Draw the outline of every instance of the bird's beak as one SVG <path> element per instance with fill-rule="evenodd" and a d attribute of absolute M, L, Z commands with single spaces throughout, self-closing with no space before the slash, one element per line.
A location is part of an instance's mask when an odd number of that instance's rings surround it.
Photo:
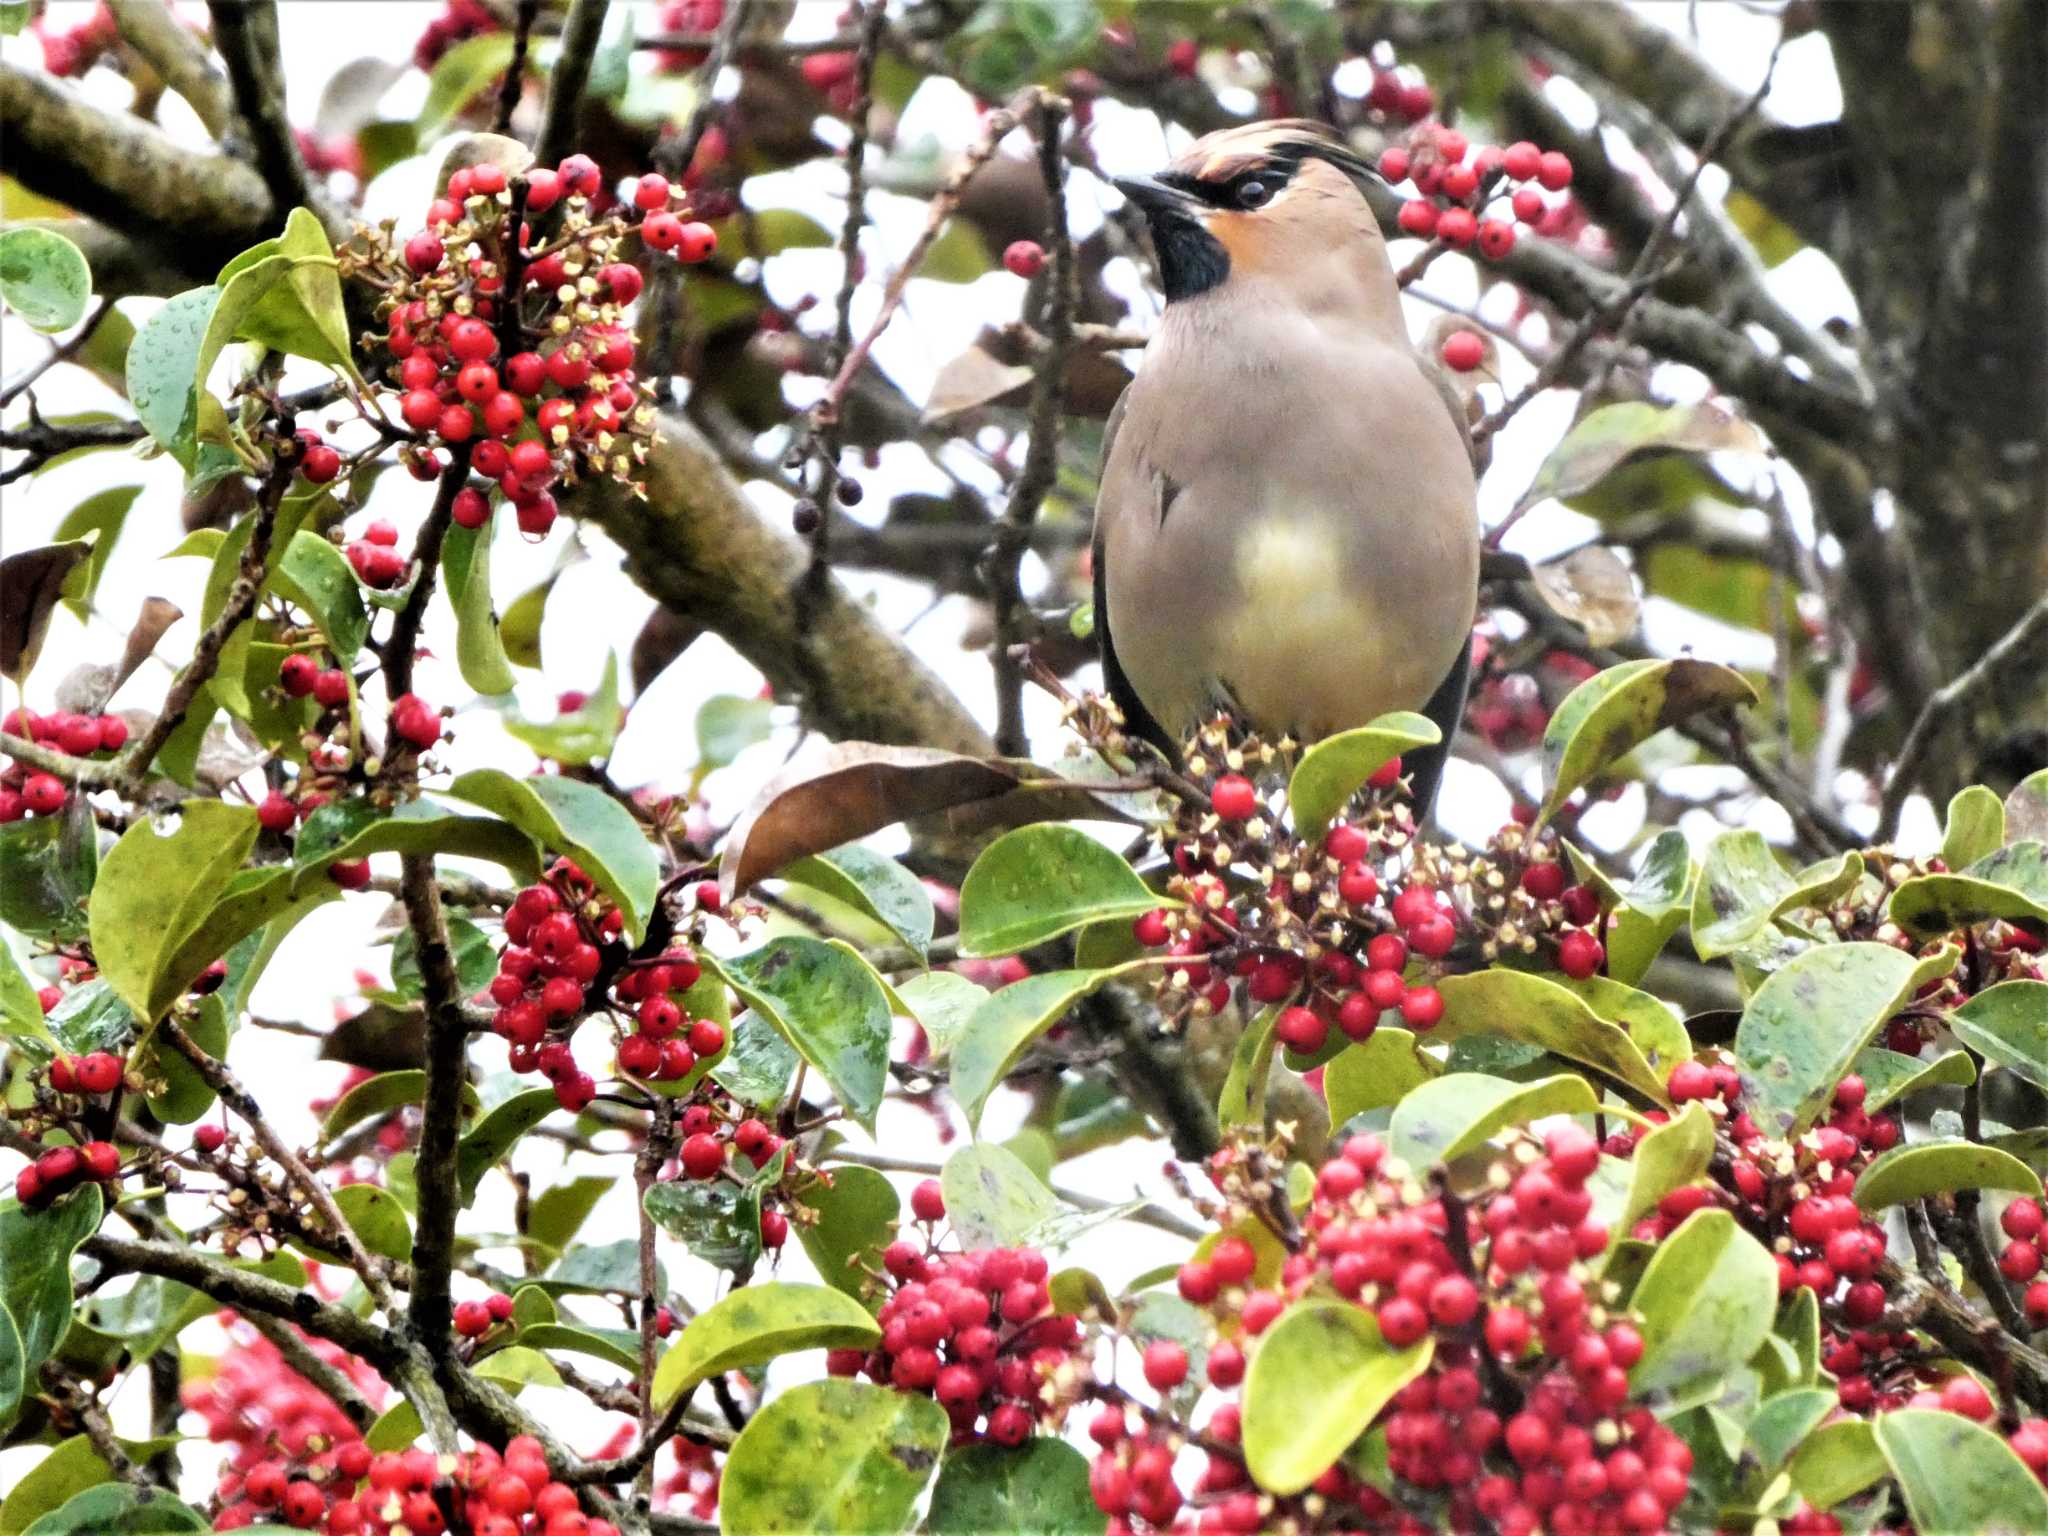
<path fill-rule="evenodd" d="M 1153 177 L 1114 177 L 1111 184 L 1150 219 L 1173 213 L 1188 211 L 1196 202 L 1185 193 Z"/>

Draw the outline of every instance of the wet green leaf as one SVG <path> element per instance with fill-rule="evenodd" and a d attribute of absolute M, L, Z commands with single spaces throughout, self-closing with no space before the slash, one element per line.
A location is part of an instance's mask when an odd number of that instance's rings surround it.
<path fill-rule="evenodd" d="M 749 1421 L 727 1456 L 720 1488 L 720 1523 L 723 1536 L 785 1536 L 796 1531 L 828 1536 L 894 1536 L 915 1524 L 918 1504 L 937 1469 L 951 1432 L 945 1411 L 930 1399 L 850 1380 L 825 1380 L 794 1387 L 771 1401 Z"/>
<path fill-rule="evenodd" d="M 1030 948 L 1092 922 L 1134 918 L 1165 904 L 1119 855 L 1078 828 L 1058 823 L 1040 823 L 1015 829 L 994 841 L 976 860 L 960 887 L 961 953 L 976 956 L 1000 956 Z"/>
<path fill-rule="evenodd" d="M 1794 1451 L 1788 1470 L 1794 1486 L 1815 1509 L 1828 1510 L 1876 1484 L 1886 1476 L 1888 1468 L 1868 1420 L 1849 1418 L 1820 1426 Z"/>
<path fill-rule="evenodd" d="M 1349 1301 L 1297 1301 L 1270 1326 L 1253 1352 L 1243 1391 L 1242 1442 L 1248 1467 L 1259 1486 L 1280 1496 L 1301 1492 L 1333 1464 L 1403 1387 L 1425 1371 L 1433 1355 L 1434 1335 L 1399 1351 L 1386 1344 L 1371 1313 Z"/>
<path fill-rule="evenodd" d="M 539 1125 L 560 1106 L 551 1087 L 524 1090 L 494 1107 L 460 1140 L 457 1150 L 459 1192 L 464 1208 L 472 1202 L 485 1173 L 498 1164 L 522 1137 Z"/>
<path fill-rule="evenodd" d="M 369 618 L 361 587 L 345 556 L 329 540 L 303 529 L 293 535 L 273 569 L 269 584 L 278 594 L 307 614 L 319 629 L 330 650 L 345 667 L 353 663 L 369 633 Z"/>
<path fill-rule="evenodd" d="M 101 578 L 135 500 L 141 494 L 142 486 L 119 486 L 100 491 L 81 502 L 68 513 L 55 529 L 54 540 L 60 543 L 91 537 L 91 548 L 82 582 L 67 579 L 66 588 L 76 585 L 76 591 L 65 591 L 64 603 L 82 623 L 87 619 Z"/>
<path fill-rule="evenodd" d="M 855 843 L 798 861 L 780 872 L 782 878 L 820 891 L 867 914 L 888 927 L 923 962 L 934 929 L 935 917 L 932 901 L 922 882 L 898 861 Z"/>
<path fill-rule="evenodd" d="M 608 1177 L 585 1175 L 545 1189 L 533 1198 L 527 1228 L 528 1237 L 559 1252 L 574 1238 L 597 1203 L 616 1181 Z"/>
<path fill-rule="evenodd" d="M 146 1077 L 163 1081 L 164 1087 L 146 1099 L 151 1113 L 168 1125 L 190 1124 L 202 1118 L 215 1103 L 215 1092 L 187 1058 L 155 1037 L 138 1053 Z M 225 1058 L 232 1026 L 220 996 L 216 993 L 203 998 L 196 1013 L 185 1023 L 186 1033 L 200 1050 L 218 1061 Z"/>
<path fill-rule="evenodd" d="M 437 59 L 429 76 L 427 96 L 413 127 L 419 145 L 430 144 L 465 106 L 505 73 L 511 64 L 515 48 L 515 36 L 510 30 L 496 30 L 458 42 Z"/>
<path fill-rule="evenodd" d="M 1768 1137 L 1803 1134 L 1826 1108 L 1837 1084 L 1883 1023 L 1925 982 L 1950 971 L 1958 953 L 1947 947 L 1924 961 L 1886 944 L 1862 942 L 1818 946 L 1795 957 L 1765 980 L 1746 1006 L 1732 1047 L 1744 1076 L 1745 1106 Z"/>
<path fill-rule="evenodd" d="M 76 1055 L 105 1050 L 119 1052 L 125 1050 L 136 1034 L 136 1018 L 102 977 L 71 988 L 46 1020 L 52 1037 L 66 1053 Z"/>
<path fill-rule="evenodd" d="M 1232 1058 L 1218 1100 L 1218 1122 L 1225 1133 L 1243 1126 L 1258 1130 L 1264 1126 L 1267 1084 L 1277 1043 L 1274 1031 L 1283 1006 L 1276 1004 L 1266 1007 L 1246 1024 L 1233 1050 Z"/>
<path fill-rule="evenodd" d="M 692 1318 L 658 1364 L 652 1394 L 657 1405 L 664 1406 L 679 1393 L 718 1373 L 767 1363 L 787 1353 L 817 1348 L 869 1348 L 880 1340 L 880 1328 L 860 1303 L 830 1287 L 766 1280 L 736 1290 Z"/>
<path fill-rule="evenodd" d="M 2014 843 L 1991 854 L 1959 873 L 1926 875 L 1905 881 L 1893 893 L 1887 915 L 1918 940 L 1935 938 L 1978 923 L 1998 919 L 2048 923 L 2048 843 L 2031 841 Z"/>
<path fill-rule="evenodd" d="M 1872 1115 L 1886 1105 L 1926 1087 L 1941 1085 L 1965 1086 L 1976 1079 L 1975 1067 L 1966 1051 L 1952 1050 L 1931 1058 L 1905 1056 L 1877 1046 L 1858 1052 L 1852 1070 L 1864 1080 L 1866 1087 L 1865 1110 Z"/>
<path fill-rule="evenodd" d="M 196 462 L 200 391 L 195 384 L 196 368 L 210 319 L 221 295 L 217 287 L 210 285 L 186 291 L 170 299 L 145 323 L 131 344 L 126 363 L 127 395 L 145 429 L 189 472 Z"/>
<path fill-rule="evenodd" d="M 1413 1089 L 1441 1074 L 1441 1067 L 1419 1051 L 1419 1037 L 1405 1029 L 1382 1025 L 1364 1042 L 1348 1044 L 1326 1066 L 1323 1084 L 1332 1129 L 1339 1129 L 1361 1112 L 1393 1105 Z"/>
<path fill-rule="evenodd" d="M 716 970 L 748 1004 L 769 1021 L 827 1081 L 850 1116 L 871 1131 L 886 1085 L 891 1009 L 878 977 L 851 950 L 807 937 L 783 937 L 742 955 L 715 964 L 706 956 L 706 969 Z"/>
<path fill-rule="evenodd" d="M 1740 950 L 1780 917 L 1799 908 L 1825 906 L 1851 889 L 1864 872 L 1861 857 L 1853 852 L 1790 875 L 1784 870 L 1760 832 L 1745 830 L 1722 833 L 1709 848 L 1692 902 L 1692 930 L 1695 949 L 1703 960 Z"/>
<path fill-rule="evenodd" d="M 989 990 L 954 971 L 933 969 L 896 984 L 897 995 L 924 1029 L 935 1061 L 947 1059 L 983 1001 L 990 995 Z"/>
<path fill-rule="evenodd" d="M 596 786 L 554 776 L 518 779 L 497 769 L 477 769 L 460 775 L 447 793 L 498 815 L 544 846 L 570 857 L 621 910 L 628 938 L 637 944 L 652 913 L 660 881 L 660 862 L 640 826 L 629 811 Z"/>
<path fill-rule="evenodd" d="M 191 800 L 180 806 L 178 828 L 166 836 L 149 818 L 134 823 L 107 856 L 93 890 L 90 913 L 94 955 L 102 975 L 140 1019 L 153 1022 L 183 993 L 211 957 L 188 970 L 192 957 L 184 944 L 209 916 L 254 843 L 259 830 L 254 810 L 217 801 Z"/>
<path fill-rule="evenodd" d="M 1971 785 L 1958 792 L 1948 806 L 1940 858 L 1951 869 L 1962 869 L 1997 851 L 2004 844 L 2006 824 L 2005 807 L 1995 793 L 1981 785 Z"/>
<path fill-rule="evenodd" d="M 93 888 L 98 872 L 97 842 L 90 807 L 84 807 L 81 817 L 64 816 L 42 817 L 0 825 L 0 920 L 27 937 L 62 942 L 81 937 L 89 930 L 84 901 Z"/>
<path fill-rule="evenodd" d="M 1034 974 L 984 996 L 952 1045 L 951 1087 L 972 1125 L 977 1125 L 988 1098 L 1035 1041 L 1068 1014 L 1078 1001 L 1120 973 L 1115 969 L 1096 971 L 1059 971 Z"/>
<path fill-rule="evenodd" d="M 510 716 L 505 719 L 506 731 L 523 741 L 539 755 L 569 766 L 585 766 L 610 757 L 626 718 L 620 702 L 616 654 L 608 654 L 598 687 L 578 708 L 559 714 L 551 721 L 537 723 Z"/>
<path fill-rule="evenodd" d="M 1645 1352 L 1631 1373 L 1632 1393 L 1663 1411 L 1710 1399 L 1723 1388 L 1724 1378 L 1752 1356 L 1771 1329 L 1777 1302 L 1777 1269 L 1771 1253 L 1739 1227 L 1725 1210 L 1697 1211 L 1657 1247 L 1633 1294 L 1632 1305 L 1640 1317 Z"/>
<path fill-rule="evenodd" d="M 92 292 L 91 275 L 86 258 L 76 245 L 62 234 L 32 225 L 0 231 L 0 300 L 32 328 L 47 334 L 69 329 L 83 320 Z"/>
<path fill-rule="evenodd" d="M 973 1143 L 954 1152 L 942 1167 L 941 1182 L 949 1222 L 965 1247 L 1015 1245 L 1064 1210 L 1056 1195 L 1012 1152 L 992 1143 Z"/>
<path fill-rule="evenodd" d="M 1427 1082 L 1408 1093 L 1394 1109 L 1388 1132 L 1389 1149 L 1416 1170 L 1450 1162 L 1480 1147 L 1500 1130 L 1555 1114 L 1592 1113 L 1599 1102 L 1584 1078 L 1566 1073 L 1523 1084 L 1475 1073 L 1454 1073 Z"/>
<path fill-rule="evenodd" d="M 705 701 L 699 708 L 695 723 L 700 770 L 729 766 L 746 748 L 767 740 L 771 733 L 774 704 L 771 699 L 718 695 Z"/>
<path fill-rule="evenodd" d="M 1595 675 L 1574 689 L 1555 709 L 1543 738 L 1543 760 L 1548 786 L 1543 803 L 1543 817 L 1556 813 L 1575 789 L 1591 780 L 1658 731 L 1703 711 L 1756 702 L 1755 690 L 1740 673 L 1719 664 L 1683 658 L 1626 662 Z"/>
<path fill-rule="evenodd" d="M 1714 1152 L 1715 1123 L 1702 1104 L 1691 1103 L 1675 1118 L 1643 1135 L 1631 1160 L 1630 1184 L 1620 1220 L 1610 1224 L 1622 1232 L 1630 1231 L 1638 1220 L 1653 1210 L 1665 1194 L 1703 1179 Z"/>
<path fill-rule="evenodd" d="M 447 531 L 442 566 L 450 602 L 456 617 L 456 655 L 463 682 L 481 695 L 498 695 L 510 692 L 517 683 L 500 636 L 498 617 L 493 606 L 490 565 L 491 546 L 496 518 L 477 530 L 453 525 Z"/>
<path fill-rule="evenodd" d="M 1664 1082 L 1670 1068 L 1659 1071 L 1651 1065 L 1629 1029 L 1606 1019 L 1570 987 L 1534 973 L 1495 969 L 1444 978 L 1438 987 L 1445 1004 L 1444 1017 L 1431 1033 L 1435 1040 L 1455 1040 L 1471 1034 L 1493 1034 L 1538 1047 L 1600 1071 L 1655 1104 L 1668 1104 Z"/>
<path fill-rule="evenodd" d="M 955 1448 L 946 1455 L 924 1527 L 933 1536 L 984 1536 L 997 1531 L 1019 1536 L 1102 1536 L 1107 1518 L 1096 1506 L 1089 1489 L 1089 1463 L 1078 1450 L 1058 1439 L 1041 1436 L 1013 1449 L 986 1443 Z"/>
<path fill-rule="evenodd" d="M 280 236 L 247 249 L 224 266 L 215 281 L 220 294 L 195 371 L 195 383 L 202 387 L 214 359 L 230 340 L 243 340 L 336 368 L 355 376 L 350 336 L 336 261 L 322 224 L 309 208 L 293 208 Z"/>
<path fill-rule="evenodd" d="M 1958 1039 L 1992 1063 L 2014 1071 L 2040 1087 L 2048 1090 L 2048 982 L 2018 979 L 1988 987 L 1951 1012 L 1947 1021 Z"/>
<path fill-rule="evenodd" d="M 73 1252 L 100 1224 L 103 1207 L 99 1186 L 89 1183 L 41 1210 L 25 1210 L 11 1196 L 0 1200 L 0 1305 L 15 1325 L 14 1349 L 22 1388 L 37 1388 L 40 1366 L 56 1348 L 70 1322 L 73 1296 L 70 1268 Z M 0 1398 L 0 1422 L 10 1422 L 18 1403 Z"/>
<path fill-rule="evenodd" d="M 1570 843 L 1564 845 L 1578 879 L 1600 889 L 1613 916 L 1606 935 L 1607 977 L 1632 986 L 1638 983 L 1674 933 L 1686 921 L 1697 871 L 1691 860 L 1688 841 L 1683 832 L 1671 828 L 1653 840 L 1635 877 L 1623 887 L 1608 881 L 1595 864 Z"/>
<path fill-rule="evenodd" d="M 24 1478 L 0 1509 L 0 1532 L 25 1536 L 168 1536 L 211 1529 L 204 1517 L 167 1492 L 119 1482 L 87 1437 L 80 1435 L 59 1445 Z M 139 1462 L 178 1442 L 168 1437 L 150 1442 L 123 1442 L 123 1450 Z"/>

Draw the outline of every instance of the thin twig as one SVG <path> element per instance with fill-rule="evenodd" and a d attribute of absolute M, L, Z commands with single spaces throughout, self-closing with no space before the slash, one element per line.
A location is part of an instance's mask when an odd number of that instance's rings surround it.
<path fill-rule="evenodd" d="M 0 408 L 8 405 L 53 366 L 70 359 L 89 341 L 113 308 L 114 300 L 103 296 L 71 336 L 54 346 L 46 356 L 0 390 Z"/>
<path fill-rule="evenodd" d="M 1905 801 L 1919 782 L 1930 755 L 1965 716 L 1978 698 L 2009 670 L 2019 676 L 2043 663 L 2033 655 L 2036 646 L 2048 641 L 2048 598 L 2041 598 L 1963 674 L 1935 692 L 1909 728 L 1884 789 L 1877 840 L 1884 843 L 1896 836 Z"/>
<path fill-rule="evenodd" d="M 539 0 L 518 0 L 514 25 L 514 49 L 511 60 L 501 82 L 492 131 L 502 135 L 509 133 L 513 117 L 522 96 L 526 65 L 532 29 L 539 10 Z M 519 291 L 508 286 L 507 292 Z"/>
<path fill-rule="evenodd" d="M 297 206 L 314 207 L 330 226 L 340 221 L 328 218 L 313 188 L 287 111 L 275 0 L 216 0 L 208 6 L 214 44 L 225 63 L 239 113 L 253 141 L 257 169 L 276 202 L 279 213 Z"/>
<path fill-rule="evenodd" d="M 415 582 L 404 606 L 397 612 L 383 655 L 383 671 L 388 699 L 393 702 L 411 690 L 418 640 L 429 598 L 433 591 L 455 499 L 468 480 L 471 446 L 465 442 L 451 447 L 451 461 L 441 475 L 435 500 L 417 535 L 411 558 Z"/>
<path fill-rule="evenodd" d="M 1060 151 L 1060 132 L 1067 108 L 1059 98 L 1042 94 L 1037 102 L 1038 162 L 1048 202 L 1047 237 L 1050 258 L 1043 329 L 1048 346 L 1038 362 L 1029 414 L 1029 438 L 1023 470 L 1013 489 L 1004 515 L 997 525 L 987 573 L 993 608 L 992 660 L 996 683 L 998 717 L 996 745 L 998 753 L 1022 757 L 1030 750 L 1022 717 L 1023 666 L 1016 652 L 1026 604 L 1021 589 L 1021 564 L 1042 503 L 1057 474 L 1060 412 L 1076 295 L 1073 245 L 1066 215 L 1064 159 Z"/>
<path fill-rule="evenodd" d="M 576 136 L 582 101 L 606 17 L 609 0 L 572 0 L 564 25 L 552 74 L 542 124 L 534 146 L 537 164 L 552 167 L 571 151 Z"/>
<path fill-rule="evenodd" d="M 377 1417 L 377 1411 L 346 1374 L 323 1359 L 308 1346 L 298 1332 L 282 1319 L 257 1311 L 247 1311 L 240 1315 L 278 1350 L 285 1364 L 332 1401 L 359 1430 L 367 1430 Z"/>

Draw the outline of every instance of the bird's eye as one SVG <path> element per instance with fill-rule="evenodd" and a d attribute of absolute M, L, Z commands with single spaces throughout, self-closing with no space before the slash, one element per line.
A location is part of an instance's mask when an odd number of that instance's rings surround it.
<path fill-rule="evenodd" d="M 1246 209 L 1257 209 L 1267 204 L 1274 195 L 1274 188 L 1270 180 L 1255 178 L 1244 182 L 1237 190 L 1237 200 L 1240 206 Z"/>

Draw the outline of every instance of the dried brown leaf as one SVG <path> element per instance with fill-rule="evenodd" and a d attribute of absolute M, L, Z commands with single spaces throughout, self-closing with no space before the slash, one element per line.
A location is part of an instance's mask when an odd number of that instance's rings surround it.
<path fill-rule="evenodd" d="M 1591 645 L 1608 647 L 1633 631 L 1639 615 L 1640 603 L 1629 568 L 1610 547 L 1588 544 L 1565 558 L 1535 567 L 1530 574 L 1533 584 L 1551 610 L 1583 629 Z"/>
<path fill-rule="evenodd" d="M 0 670 L 19 686 L 33 666 L 46 635 L 50 616 L 61 596 L 64 582 L 74 568 L 92 552 L 89 541 L 71 541 L 25 550 L 0 560 Z"/>
<path fill-rule="evenodd" d="M 1003 364 L 978 344 L 970 347 L 943 366 L 933 384 L 922 418 L 928 426 L 991 403 L 1022 390 L 1034 376 L 1029 366 Z"/>

